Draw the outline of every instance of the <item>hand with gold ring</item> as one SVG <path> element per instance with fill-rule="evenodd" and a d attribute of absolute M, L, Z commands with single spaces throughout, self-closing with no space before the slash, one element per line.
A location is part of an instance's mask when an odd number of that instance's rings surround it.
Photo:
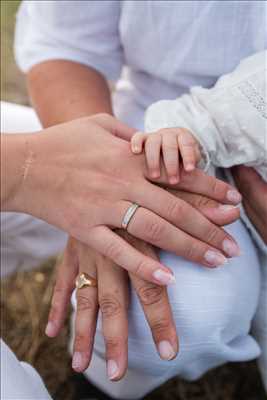
<path fill-rule="evenodd" d="M 75 333 L 73 368 L 78 372 L 84 371 L 88 366 L 90 362 L 94 338 L 98 308 L 102 309 L 103 326 L 106 345 L 106 358 L 108 362 L 108 376 L 113 380 L 119 380 L 124 374 L 127 367 L 127 333 L 128 274 L 109 259 L 102 256 L 93 250 L 72 238 L 68 243 L 62 261 L 59 266 L 46 333 L 53 338 L 58 334 L 63 324 L 72 292 L 76 286 L 81 288 L 77 291 L 77 307 Z M 170 306 L 166 287 L 145 281 L 134 274 L 130 272 L 129 277 L 132 286 L 136 291 L 152 333 L 156 348 L 162 359 L 172 359 L 178 352 L 178 340 Z M 218 225 L 232 222 L 239 216 L 239 210 L 234 208 L 225 213 L 223 209 L 219 208 L 217 202 L 201 195 L 187 193 L 186 191 L 176 191 L 172 190 L 172 194 L 188 202 L 194 207 L 198 209 L 211 220 Z M 125 231 L 120 230 L 120 236 L 136 249 L 158 262 L 157 254 L 153 246 L 140 240 L 134 238 Z M 138 207 L 133 205 L 123 221 L 125 230 Z M 162 344 L 170 343 L 168 352 Z M 114 368 L 117 364 L 117 371 L 114 376 Z"/>
<path fill-rule="evenodd" d="M 178 340 L 170 306 L 166 287 L 147 282 L 133 274 L 128 276 L 127 272 L 110 260 L 106 258 L 74 239 L 69 239 L 63 258 L 58 267 L 57 276 L 46 333 L 50 337 L 56 336 L 62 327 L 72 292 L 76 285 L 76 305 L 75 334 L 72 365 L 74 370 L 78 372 L 84 371 L 90 363 L 96 329 L 96 323 L 99 309 L 101 310 L 102 330 L 106 346 L 107 375 L 110 380 L 120 380 L 127 370 L 128 314 L 129 278 L 133 288 L 137 293 L 153 336 L 157 351 L 162 359 L 169 360 L 176 356 L 178 349 Z M 136 248 L 156 260 L 156 253 L 151 246 L 131 237 L 124 230 L 119 233 Z"/>

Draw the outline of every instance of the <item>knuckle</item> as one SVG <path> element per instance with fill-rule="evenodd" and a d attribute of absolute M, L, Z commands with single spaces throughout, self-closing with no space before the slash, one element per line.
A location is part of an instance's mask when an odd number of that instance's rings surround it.
<path fill-rule="evenodd" d="M 158 335 L 171 329 L 171 322 L 169 318 L 163 317 L 161 317 L 151 321 L 150 326 L 152 331 Z"/>
<path fill-rule="evenodd" d="M 194 199 L 194 203 L 195 207 L 199 208 L 206 207 L 210 207 L 215 206 L 216 202 L 204 196 L 196 195 Z"/>
<path fill-rule="evenodd" d="M 106 347 L 110 350 L 109 351 L 112 349 L 113 351 L 116 350 L 116 349 L 121 351 L 122 344 L 123 340 L 121 337 L 115 336 L 110 337 L 112 336 L 105 335 L 105 339 L 104 337 Z"/>
<path fill-rule="evenodd" d="M 75 337 L 74 347 L 77 349 L 82 349 L 85 345 L 88 339 L 87 339 L 86 335 L 81 332 L 76 332 Z"/>
<path fill-rule="evenodd" d="M 103 296 L 99 301 L 100 310 L 101 310 L 103 317 L 108 318 L 115 317 L 121 313 L 122 311 L 122 307 L 120 303 L 116 298 L 109 295 L 110 296 Z"/>
<path fill-rule="evenodd" d="M 223 186 L 220 181 L 218 181 L 215 177 L 211 182 L 211 190 L 213 194 L 217 199 L 217 197 L 222 198 L 226 191 L 226 187 Z"/>
<path fill-rule="evenodd" d="M 54 296 L 59 297 L 66 295 L 64 294 L 69 294 L 71 292 L 72 288 L 69 284 L 59 281 L 57 281 L 54 288 Z"/>
<path fill-rule="evenodd" d="M 144 232 L 145 236 L 148 240 L 153 242 L 155 243 L 159 242 L 162 237 L 163 237 L 164 233 L 165 230 L 164 225 L 157 221 L 147 221 L 145 224 L 144 228 Z"/>
<path fill-rule="evenodd" d="M 77 294 L 77 312 L 82 311 L 90 311 L 95 309 L 95 306 L 92 300 L 91 300 L 85 296 L 81 294 Z"/>
<path fill-rule="evenodd" d="M 121 250 L 120 246 L 117 245 L 117 243 L 112 242 L 108 242 L 110 243 L 107 243 L 104 249 L 104 252 L 105 256 L 111 259 L 116 260 L 120 258 L 121 254 Z"/>
<path fill-rule="evenodd" d="M 175 199 L 176 200 L 171 201 L 167 206 L 167 212 L 168 218 L 172 221 L 176 221 L 176 222 L 180 220 L 182 215 L 185 215 L 185 205 L 184 201 Z"/>
<path fill-rule="evenodd" d="M 144 276 L 144 271 L 148 270 L 149 266 L 147 261 L 142 259 L 138 261 L 136 265 L 134 273 L 136 274 L 134 275 L 140 276 Z"/>
<path fill-rule="evenodd" d="M 137 292 L 140 300 L 142 304 L 149 306 L 150 305 L 156 304 L 162 300 L 164 293 L 164 288 L 160 286 L 153 285 L 146 285 L 140 287 Z"/>
<path fill-rule="evenodd" d="M 210 243 L 214 243 L 221 239 L 221 235 L 222 236 L 220 231 L 217 227 L 213 226 L 212 227 L 208 229 L 205 235 L 205 241 Z"/>
<path fill-rule="evenodd" d="M 199 248 L 196 242 L 192 243 L 191 243 L 186 246 L 185 247 L 185 252 L 184 257 L 189 260 L 196 260 L 198 257 L 199 252 Z"/>

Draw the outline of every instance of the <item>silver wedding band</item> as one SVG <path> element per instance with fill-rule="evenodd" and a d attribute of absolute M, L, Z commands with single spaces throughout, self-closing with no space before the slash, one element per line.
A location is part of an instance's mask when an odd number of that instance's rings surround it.
<path fill-rule="evenodd" d="M 133 203 L 127 210 L 124 216 L 121 224 L 123 229 L 127 230 L 127 228 L 129 224 L 135 213 L 139 207 L 139 205 L 135 203 Z"/>

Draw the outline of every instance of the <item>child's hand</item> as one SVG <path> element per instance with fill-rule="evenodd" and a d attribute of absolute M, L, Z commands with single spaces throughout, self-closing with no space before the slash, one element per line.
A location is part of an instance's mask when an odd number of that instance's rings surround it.
<path fill-rule="evenodd" d="M 172 185 L 178 183 L 180 179 L 179 170 L 179 156 L 181 157 L 185 171 L 193 171 L 201 157 L 198 142 L 188 130 L 181 128 L 166 128 L 151 134 L 147 134 L 140 132 L 134 134 L 131 140 L 131 148 L 133 153 L 140 154 L 144 146 L 148 168 L 151 178 L 160 178 L 160 163 L 162 162 L 165 167 L 169 181 Z M 163 159 L 161 162 L 161 153 Z"/>

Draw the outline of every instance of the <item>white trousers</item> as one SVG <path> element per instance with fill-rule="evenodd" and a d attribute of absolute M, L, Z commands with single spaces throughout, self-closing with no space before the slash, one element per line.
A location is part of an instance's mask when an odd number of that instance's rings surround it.
<path fill-rule="evenodd" d="M 149 329 L 135 293 L 131 293 L 129 317 L 129 369 L 125 378 L 117 383 L 112 383 L 107 380 L 104 352 L 104 344 L 101 332 L 101 320 L 98 325 L 92 364 L 84 375 L 101 389 L 113 397 L 120 399 L 138 399 L 173 376 L 178 375 L 191 381 L 199 377 L 209 369 L 220 365 L 228 361 L 244 361 L 259 357 L 260 353 L 259 345 L 250 334 L 251 323 L 255 315 L 260 295 L 261 274 L 260 265 L 255 248 L 242 222 L 238 221 L 227 228 L 240 244 L 243 253 L 241 257 L 232 260 L 226 265 L 215 270 L 210 270 L 165 252 L 160 253 L 162 261 L 172 269 L 176 276 L 176 285 L 169 289 L 170 300 L 180 341 L 180 353 L 174 361 L 163 362 L 156 353 Z M 41 221 L 28 216 L 11 213 L 1 214 L 2 241 L 1 246 L 2 268 L 3 275 L 21 268 L 37 265 L 44 259 L 63 249 L 66 239 L 66 235 Z M 1 371 L 2 377 L 1 381 L 2 399 L 19 398 L 13 384 L 15 380 L 22 383 L 19 386 L 20 399 L 26 398 L 30 400 L 50 398 L 37 374 L 28 372 L 33 370 L 19 362 L 5 345 L 1 344 L 5 358 Z M 17 132 L 39 130 L 39 124 L 33 111 L 24 107 L 4 104 L 2 108 L 1 130 Z M 266 317 L 257 312 L 257 325 Z M 264 335 L 258 334 L 258 338 L 261 343 Z M 29 387 L 35 390 L 29 395 Z M 27 379 L 23 377 L 27 371 Z"/>

